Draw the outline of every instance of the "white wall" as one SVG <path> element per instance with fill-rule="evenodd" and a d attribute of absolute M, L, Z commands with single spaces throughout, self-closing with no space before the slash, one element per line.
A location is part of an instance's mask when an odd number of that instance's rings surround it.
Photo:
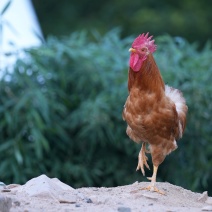
<path fill-rule="evenodd" d="M 3 15 L 0 20 L 0 25 L 2 25 L 2 33 L 0 30 L 0 67 L 1 69 L 7 65 L 11 63 L 12 58 L 6 57 L 5 58 L 4 54 L 11 51 L 17 50 L 28 47 L 40 45 L 41 43 L 40 39 L 35 35 L 38 34 L 42 38 L 42 33 L 35 13 L 31 0 L 13 0 L 9 8 Z M 2 10 L 9 0 L 0 0 L 0 13 Z"/>

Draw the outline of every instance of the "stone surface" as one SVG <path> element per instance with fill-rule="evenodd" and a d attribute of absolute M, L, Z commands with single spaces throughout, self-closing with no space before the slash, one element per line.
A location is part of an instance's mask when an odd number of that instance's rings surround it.
<path fill-rule="evenodd" d="M 76 201 L 75 189 L 63 183 L 57 179 L 55 178 L 51 179 L 49 178 L 45 175 L 41 175 L 40 177 L 34 178 L 29 181 L 18 190 L 18 192 L 24 192 L 30 197 L 39 197 L 45 199 L 51 199 L 58 202 L 67 203 L 75 203 Z"/>
<path fill-rule="evenodd" d="M 179 212 L 191 212 L 210 211 L 212 206 L 211 204 L 212 197 L 207 198 L 206 202 L 203 201 L 206 199 L 206 193 L 196 193 L 178 186 L 173 185 L 169 183 L 162 183 L 158 182 L 157 185 L 158 189 L 166 191 L 166 195 L 160 195 L 162 194 L 139 189 L 147 186 L 150 182 L 138 182 L 128 185 L 109 188 L 102 187 L 98 188 L 87 187 L 85 188 L 74 189 L 55 178 L 51 179 L 44 175 L 41 176 L 34 178 L 21 186 L 11 186 L 11 192 L 0 192 L 0 195 L 7 200 L 12 199 L 12 207 L 9 200 L 10 211 L 11 212 L 59 212 L 57 211 L 66 212 L 74 211 L 81 212 L 115 212 L 119 211 L 124 212 L 148 212 L 152 211 Z M 5 204 L 5 199 L 1 201 Z"/>
<path fill-rule="evenodd" d="M 118 212 L 131 212 L 131 209 L 127 207 L 119 207 L 118 210 Z"/>
<path fill-rule="evenodd" d="M 159 199 L 155 196 L 154 192 L 153 194 L 149 193 L 151 194 L 142 194 L 142 196 L 143 196 L 150 199 L 155 200 Z"/>
<path fill-rule="evenodd" d="M 0 195 L 0 212 L 9 212 L 11 207 L 12 207 L 12 199 L 8 197 L 5 197 Z"/>
<path fill-rule="evenodd" d="M 204 206 L 202 209 L 202 211 L 212 211 L 212 206 Z"/>
<path fill-rule="evenodd" d="M 205 203 L 212 205 L 212 197 L 208 197 Z"/>
<path fill-rule="evenodd" d="M 202 193 L 202 194 L 198 199 L 199 202 L 205 202 L 208 198 L 208 192 L 206 191 Z"/>

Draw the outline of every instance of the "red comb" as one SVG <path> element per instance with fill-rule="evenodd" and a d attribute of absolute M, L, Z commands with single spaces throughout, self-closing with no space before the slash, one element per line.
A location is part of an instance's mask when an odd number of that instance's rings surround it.
<path fill-rule="evenodd" d="M 152 54 L 156 49 L 156 45 L 154 44 L 154 40 L 151 40 L 153 36 L 148 37 L 149 33 L 150 32 L 146 33 L 146 36 L 144 33 L 140 35 L 136 38 L 132 44 L 132 47 L 135 48 L 140 46 L 143 45 L 148 48 L 148 49 Z"/>

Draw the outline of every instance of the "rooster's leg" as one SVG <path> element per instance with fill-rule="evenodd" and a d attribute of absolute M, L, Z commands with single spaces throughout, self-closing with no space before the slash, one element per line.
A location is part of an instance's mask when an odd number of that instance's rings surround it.
<path fill-rule="evenodd" d="M 152 177 L 146 178 L 152 181 L 151 182 L 150 185 L 144 188 L 142 188 L 142 190 L 146 190 L 153 191 L 164 195 L 166 194 L 162 191 L 161 191 L 155 186 L 157 173 L 158 167 L 159 166 L 153 166 L 153 173 Z"/>
<path fill-rule="evenodd" d="M 145 154 L 145 152 L 147 152 L 146 148 L 146 144 L 147 143 L 143 142 L 142 147 L 139 153 L 138 158 L 138 165 L 136 171 L 140 169 L 141 169 L 143 175 L 145 176 L 144 165 L 149 169 L 150 169 L 148 164 L 147 163 L 148 158 L 147 157 Z"/>

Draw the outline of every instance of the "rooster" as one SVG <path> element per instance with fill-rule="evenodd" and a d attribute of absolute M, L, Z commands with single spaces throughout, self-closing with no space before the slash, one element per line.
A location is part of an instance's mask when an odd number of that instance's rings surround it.
<path fill-rule="evenodd" d="M 127 122 L 127 127 L 126 132 L 130 139 L 137 143 L 142 143 L 142 146 L 138 156 L 138 165 L 136 170 L 141 169 L 143 175 L 145 175 L 144 166 L 149 169 L 149 166 L 147 162 L 148 159 L 145 153 L 151 153 L 153 166 L 153 176 L 146 179 L 152 180 L 148 187 L 142 188 L 143 189 L 154 191 L 164 195 L 164 192 L 159 190 L 155 185 L 158 167 L 164 161 L 165 157 L 177 148 L 176 140 L 182 137 L 185 129 L 186 121 L 186 115 L 188 108 L 182 94 L 179 90 L 164 84 L 162 77 L 154 59 L 153 54 L 157 48 L 151 35 L 149 38 L 149 33 L 143 33 L 136 38 L 132 44 L 132 48 L 128 49 L 131 53 L 129 62 L 128 87 L 129 95 L 124 106 L 122 115 L 124 120 Z M 148 151 L 146 147 L 147 143 L 149 146 Z"/>

